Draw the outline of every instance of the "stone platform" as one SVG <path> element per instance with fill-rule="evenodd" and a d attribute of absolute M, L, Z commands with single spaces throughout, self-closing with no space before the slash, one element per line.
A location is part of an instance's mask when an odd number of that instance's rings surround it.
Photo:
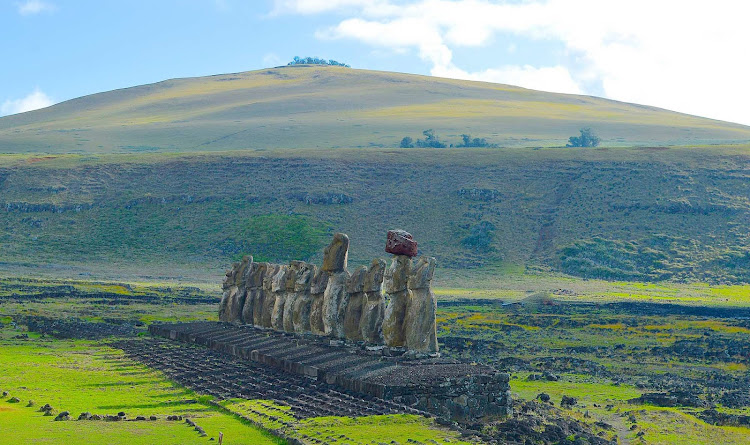
<path fill-rule="evenodd" d="M 149 326 L 149 331 L 154 335 L 186 343 L 198 344 L 246 360 L 333 385 L 342 389 L 390 401 L 457 421 L 468 421 L 490 415 L 502 415 L 509 413 L 511 402 L 508 375 L 487 366 L 465 363 L 443 358 L 408 359 L 403 357 L 387 357 L 380 351 L 373 351 L 351 346 L 333 346 L 320 337 L 305 338 L 250 326 L 240 326 L 218 322 L 195 322 L 187 323 Z"/>

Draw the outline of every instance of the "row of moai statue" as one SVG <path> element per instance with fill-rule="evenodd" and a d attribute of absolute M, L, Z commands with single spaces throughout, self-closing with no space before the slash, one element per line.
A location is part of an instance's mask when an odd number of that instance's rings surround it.
<path fill-rule="evenodd" d="M 220 304 L 219 317 L 222 322 L 242 323 L 289 333 L 312 334 L 393 347 L 402 347 L 419 352 L 438 352 L 436 332 L 436 299 L 430 287 L 435 267 L 435 259 L 430 257 L 413 258 L 417 253 L 417 244 L 407 232 L 397 230 L 388 232 L 386 251 L 395 254 L 389 267 L 383 259 L 374 259 L 369 267 L 361 266 L 350 274 L 347 270 L 349 239 L 344 233 L 337 233 L 329 246 L 325 248 L 322 267 L 301 261 L 292 261 L 288 266 L 254 261 L 247 255 L 227 272 L 223 285 L 223 297 Z"/>

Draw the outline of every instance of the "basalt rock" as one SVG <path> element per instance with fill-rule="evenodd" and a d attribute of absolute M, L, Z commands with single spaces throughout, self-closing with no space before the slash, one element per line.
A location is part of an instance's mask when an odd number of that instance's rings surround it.
<path fill-rule="evenodd" d="M 358 341 L 363 340 L 360 330 L 360 325 L 365 297 L 364 288 L 364 284 L 368 269 L 364 266 L 363 266 L 354 271 L 348 281 L 346 290 L 348 295 L 348 300 L 345 307 L 344 319 L 344 334 L 347 339 L 354 341 Z"/>
<path fill-rule="evenodd" d="M 302 334 L 311 332 L 311 325 L 310 316 L 313 299 L 311 295 L 311 283 L 317 271 L 317 266 L 303 262 L 297 273 L 294 290 L 296 295 L 293 308 L 293 326 L 294 332 Z"/>
<path fill-rule="evenodd" d="M 310 329 L 313 334 L 318 335 L 323 335 L 325 334 L 323 322 L 323 303 L 325 290 L 326 290 L 329 278 L 329 274 L 321 269 L 317 269 L 311 283 L 311 300 L 312 300 L 310 312 Z"/>
<path fill-rule="evenodd" d="M 324 335 L 339 338 L 344 338 L 343 319 L 343 313 L 345 309 L 348 297 L 346 290 L 346 285 L 349 279 L 349 273 L 346 271 L 331 273 L 323 297 L 322 312 L 322 316 Z"/>
<path fill-rule="evenodd" d="M 287 295 L 287 282 L 292 269 L 287 265 L 282 265 L 274 276 L 272 282 L 272 291 L 275 295 L 273 308 L 271 314 L 271 326 L 274 330 L 283 331 L 283 313 Z"/>
<path fill-rule="evenodd" d="M 416 256 L 418 252 L 417 243 L 413 238 L 411 234 L 402 230 L 392 230 L 387 232 L 387 239 L 385 251 L 396 255 L 405 255 L 411 257 Z"/>
<path fill-rule="evenodd" d="M 436 329 L 436 298 L 430 287 L 434 272 L 436 262 L 434 258 L 421 257 L 413 267 L 408 279 L 408 290 L 409 296 L 406 316 L 404 321 L 406 346 L 409 350 L 424 352 L 438 352 Z"/>
<path fill-rule="evenodd" d="M 382 286 L 386 264 L 384 260 L 375 258 L 372 262 L 367 272 L 364 283 L 364 290 L 365 296 L 360 324 L 360 335 L 362 339 L 371 344 L 383 344 L 383 339 L 382 328 L 385 309 L 385 304 L 382 292 Z"/>
<path fill-rule="evenodd" d="M 404 325 L 409 296 L 407 288 L 408 279 L 411 269 L 411 261 L 410 257 L 403 255 L 395 255 L 389 268 L 385 271 L 384 282 L 385 292 L 388 298 L 388 302 L 385 309 L 382 327 L 382 332 L 385 344 L 394 347 L 398 347 L 405 346 L 406 342 Z"/>

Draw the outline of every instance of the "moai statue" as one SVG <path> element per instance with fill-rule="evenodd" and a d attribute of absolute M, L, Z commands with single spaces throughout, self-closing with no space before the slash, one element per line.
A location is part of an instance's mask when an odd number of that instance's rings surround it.
<path fill-rule="evenodd" d="M 282 265 L 274 277 L 272 284 L 272 290 L 275 296 L 271 317 L 271 327 L 277 331 L 283 331 L 283 312 L 287 294 L 287 282 L 292 269 L 287 265 Z"/>
<path fill-rule="evenodd" d="M 261 327 L 263 318 L 263 310 L 266 292 L 264 285 L 265 278 L 268 274 L 268 270 L 273 266 L 268 263 L 259 263 L 259 267 L 257 268 L 253 277 L 251 277 L 251 282 L 257 283 L 257 288 L 254 294 L 252 301 L 253 306 L 252 311 L 252 319 L 251 323 L 255 326 Z"/>
<path fill-rule="evenodd" d="M 365 300 L 363 306 L 360 324 L 360 335 L 367 343 L 374 344 L 383 344 L 383 337 L 382 330 L 385 308 L 385 304 L 382 292 L 382 286 L 386 264 L 385 260 L 379 259 L 374 259 L 371 264 L 367 272 L 364 283 Z"/>
<path fill-rule="evenodd" d="M 409 301 L 404 324 L 405 326 L 406 347 L 411 350 L 422 352 L 438 352 L 436 328 L 436 299 L 434 294 L 431 290 L 431 283 L 434 273 L 436 262 L 434 258 L 421 257 L 413 266 L 408 278 Z"/>
<path fill-rule="evenodd" d="M 317 271 L 317 266 L 303 262 L 297 273 L 295 285 L 295 292 L 296 296 L 294 300 L 293 311 L 292 310 L 293 328 L 295 333 L 303 334 L 311 332 L 311 326 L 310 317 L 312 301 L 311 290 L 311 283 Z"/>
<path fill-rule="evenodd" d="M 263 305 L 261 313 L 261 323 L 258 325 L 265 328 L 272 328 L 271 321 L 274 306 L 275 306 L 276 295 L 273 290 L 274 277 L 280 270 L 281 266 L 277 264 L 268 264 L 263 280 L 263 295 L 264 293 Z"/>
<path fill-rule="evenodd" d="M 237 270 L 239 267 L 239 263 L 233 263 L 232 267 L 226 271 L 222 286 L 223 293 L 219 308 L 219 320 L 225 322 L 229 322 L 229 311 L 230 301 L 233 297 L 233 293 L 237 293 L 237 289 L 235 285 L 235 277 Z"/>
<path fill-rule="evenodd" d="M 409 297 L 407 287 L 408 276 L 411 268 L 411 258 L 404 255 L 395 255 L 389 268 L 385 271 L 384 278 L 384 288 L 388 301 L 384 314 L 384 318 L 382 326 L 382 332 L 385 344 L 392 347 L 400 347 L 405 346 L 405 340 L 404 321 Z"/>
<path fill-rule="evenodd" d="M 417 254 L 417 243 L 413 239 L 412 235 L 402 230 L 392 230 L 387 233 L 386 252 L 394 254 L 390 267 L 386 270 L 384 279 L 385 291 L 388 297 L 388 302 L 385 310 L 382 330 L 385 344 L 394 347 L 401 347 L 406 345 L 404 320 L 406 315 L 409 297 L 407 287 L 408 277 L 411 271 L 411 258 Z"/>
<path fill-rule="evenodd" d="M 245 273 L 252 262 L 252 256 L 244 256 L 241 262 L 233 265 L 231 276 L 231 281 L 227 283 L 230 287 L 225 291 L 226 301 L 224 301 L 224 295 L 220 306 L 220 320 L 232 323 L 241 321 L 242 312 L 246 295 Z"/>
<path fill-rule="evenodd" d="M 360 330 L 360 325 L 365 297 L 364 290 L 364 284 L 367 273 L 367 267 L 362 266 L 352 273 L 347 283 L 346 291 L 348 296 L 343 319 L 344 323 L 344 333 L 346 338 L 353 341 L 359 341 L 363 340 Z"/>
<path fill-rule="evenodd" d="M 298 275 L 305 262 L 295 260 L 290 262 L 290 271 L 286 283 L 286 294 L 283 312 L 283 331 L 290 333 L 294 333 L 293 314 L 294 305 L 297 297 L 297 292 L 295 291 Z"/>
<path fill-rule="evenodd" d="M 310 319 L 310 330 L 313 334 L 321 336 L 325 334 L 323 322 L 323 307 L 324 295 L 329 279 L 329 273 L 321 269 L 316 269 L 312 280 L 310 292 L 311 296 Z"/>
<path fill-rule="evenodd" d="M 251 263 L 251 267 L 248 268 L 246 284 L 247 288 L 247 294 L 242 312 L 242 319 L 245 324 L 259 324 L 262 311 L 263 289 L 262 290 L 263 279 L 267 265 L 267 263 Z M 258 313 L 255 313 L 257 307 Z"/>
<path fill-rule="evenodd" d="M 325 249 L 322 269 L 330 275 L 324 295 L 322 315 L 324 331 L 324 335 L 339 338 L 344 338 L 343 321 L 343 315 L 346 303 L 346 285 L 349 278 L 349 274 L 346 269 L 348 256 L 349 237 L 342 233 L 335 233 L 332 243 Z"/>

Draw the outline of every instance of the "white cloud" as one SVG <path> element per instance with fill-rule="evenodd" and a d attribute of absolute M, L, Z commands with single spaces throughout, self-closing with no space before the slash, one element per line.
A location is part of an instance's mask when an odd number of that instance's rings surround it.
<path fill-rule="evenodd" d="M 55 5 L 51 3 L 46 2 L 39 0 L 28 0 L 18 4 L 18 10 L 19 14 L 24 15 L 33 15 L 38 14 L 44 12 L 53 12 L 57 9 Z"/>
<path fill-rule="evenodd" d="M 750 14 L 750 3 L 739 0 L 714 0 L 710 2 L 694 0 L 539 0 L 509 1 L 469 0 L 417 0 L 406 2 L 391 0 L 277 0 L 275 4 L 275 13 L 311 14 L 332 13 L 343 15 L 336 25 L 318 32 L 318 38 L 355 39 L 377 48 L 402 51 L 412 49 L 431 66 L 431 74 L 436 75 L 513 83 L 526 87 L 552 91 L 581 92 L 581 85 L 600 85 L 605 96 L 614 99 L 653 105 L 689 113 L 750 124 L 749 101 L 750 58 L 746 56 L 750 33 L 747 18 Z M 506 66 L 493 55 L 487 59 L 496 61 L 483 70 L 469 73 L 454 65 L 453 54 L 462 48 L 487 46 L 497 34 L 563 43 L 569 61 L 562 63 L 549 54 L 550 66 Z"/>
<path fill-rule="evenodd" d="M 266 67 L 273 67 L 278 66 L 282 64 L 282 62 L 279 56 L 273 53 L 268 53 L 264 55 L 263 60 L 263 66 Z"/>
<path fill-rule="evenodd" d="M 7 115 L 21 113 L 47 107 L 53 105 L 55 102 L 37 87 L 33 92 L 26 96 L 26 97 L 14 100 L 6 100 L 0 107 L 0 115 Z"/>

